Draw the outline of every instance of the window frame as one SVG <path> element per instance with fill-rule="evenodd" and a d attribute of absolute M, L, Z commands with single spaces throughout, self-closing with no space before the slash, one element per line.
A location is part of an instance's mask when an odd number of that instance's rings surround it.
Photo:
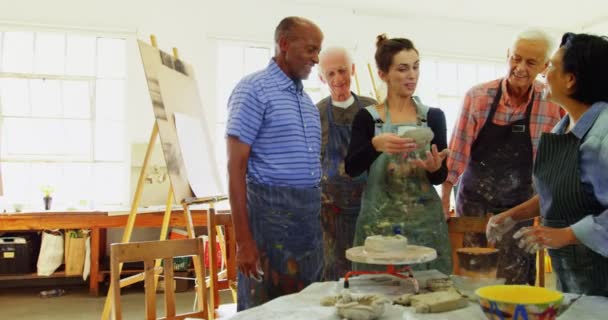
<path fill-rule="evenodd" d="M 124 205 L 129 202 L 130 166 L 130 157 L 127 151 L 129 143 L 127 110 L 129 70 L 127 63 L 129 46 L 128 42 L 132 37 L 129 32 L 110 32 L 41 26 L 13 25 L 0 25 L 0 80 L 9 79 L 27 80 L 27 91 L 30 109 L 27 116 L 5 115 L 0 101 L 0 127 L 5 134 L 5 122 L 9 119 L 35 119 L 48 122 L 78 120 L 87 122 L 89 135 L 89 149 L 86 156 L 76 155 L 66 152 L 59 152 L 53 155 L 45 154 L 10 154 L 2 147 L 0 161 L 3 165 L 24 164 L 31 169 L 37 166 L 59 167 L 62 174 L 71 167 L 77 171 L 83 169 L 89 172 L 89 178 L 94 179 L 101 171 L 113 170 L 114 177 L 125 177 L 116 180 L 121 194 L 119 198 L 104 196 L 108 200 L 97 205 Z M 16 32 L 31 33 L 34 43 L 32 53 L 32 72 L 5 72 L 2 64 L 5 51 L 4 41 L 6 32 Z M 49 35 L 58 34 L 63 37 L 63 72 L 54 74 L 36 73 L 36 42 L 39 34 Z M 61 115 L 33 115 L 31 98 L 32 92 L 31 80 L 43 80 L 58 81 Z M 121 116 L 117 119 L 101 119 L 96 116 L 98 81 L 119 80 L 124 93 L 122 97 Z M 78 75 L 70 74 L 68 68 L 68 42 L 71 37 L 89 37 L 94 43 L 94 54 L 89 62 L 94 63 L 91 75 Z M 121 40 L 125 60 L 121 62 L 120 75 L 107 76 L 99 73 L 97 69 L 100 62 L 100 39 Z M 85 117 L 65 116 L 66 99 L 62 100 L 65 90 L 64 82 L 77 82 L 88 87 L 89 116 Z M 96 152 L 99 143 L 96 137 L 96 127 L 101 123 L 110 123 L 122 128 L 118 134 L 124 142 L 111 153 L 119 152 L 120 159 L 104 160 Z M 41 207 L 39 199 L 43 195 L 34 184 L 35 180 L 30 174 L 30 188 L 24 192 L 33 192 L 36 194 L 25 194 L 6 196 L 8 190 L 11 186 L 4 185 L 5 196 L 3 202 L 19 203 L 35 210 Z M 89 199 L 71 198 L 68 193 L 56 192 L 66 197 L 59 199 L 58 207 L 68 207 L 84 200 L 88 202 L 87 206 L 92 208 L 97 199 L 103 199 L 104 195 L 96 193 L 99 186 L 90 185 Z M 112 146 L 115 141 L 105 142 Z M 68 179 L 75 181 L 74 176 Z M 76 167 L 84 165 L 81 169 Z"/>

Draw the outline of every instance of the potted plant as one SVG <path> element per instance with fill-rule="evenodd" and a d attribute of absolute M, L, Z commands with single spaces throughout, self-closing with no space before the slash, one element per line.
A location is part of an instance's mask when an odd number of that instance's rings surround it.
<path fill-rule="evenodd" d="M 43 199 L 44 200 L 45 210 L 50 210 L 52 199 L 52 193 L 54 190 L 55 189 L 51 186 L 49 185 L 45 185 L 41 187 L 41 191 L 42 191 L 44 196 Z"/>

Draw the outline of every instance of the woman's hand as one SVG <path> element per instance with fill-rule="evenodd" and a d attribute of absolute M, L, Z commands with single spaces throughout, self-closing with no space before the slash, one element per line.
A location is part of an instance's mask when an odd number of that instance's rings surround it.
<path fill-rule="evenodd" d="M 417 146 L 413 138 L 403 138 L 393 133 L 383 133 L 372 138 L 372 144 L 377 151 L 392 154 L 404 153 L 408 153 L 414 151 L 417 147 Z"/>
<path fill-rule="evenodd" d="M 426 160 L 416 159 L 409 160 L 417 167 L 424 169 L 429 172 L 432 173 L 440 169 L 444 159 L 446 158 L 449 152 L 448 149 L 445 149 L 440 152 L 438 151 L 437 146 L 433 144 L 430 151 L 426 152 Z"/>
<path fill-rule="evenodd" d="M 577 244 L 578 241 L 574 233 L 570 227 L 562 228 L 554 228 L 542 226 L 534 226 L 522 228 L 515 233 L 513 237 L 516 239 L 520 239 L 518 246 L 531 254 L 541 249 L 546 248 L 558 249 L 568 245 Z"/>

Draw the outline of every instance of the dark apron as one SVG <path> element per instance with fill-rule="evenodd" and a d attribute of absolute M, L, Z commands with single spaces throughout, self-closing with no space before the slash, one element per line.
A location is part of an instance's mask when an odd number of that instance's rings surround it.
<path fill-rule="evenodd" d="M 532 180 L 533 152 L 529 127 L 529 121 L 534 99 L 533 95 L 526 109 L 526 117 L 507 125 L 497 125 L 492 122 L 502 95 L 502 80 L 492 103 L 490 112 L 485 124 L 471 148 L 470 160 L 459 182 L 456 204 L 456 210 L 459 216 L 473 216 L 482 217 L 489 213 L 499 213 L 526 201 L 533 196 Z M 535 284 L 535 262 L 534 255 L 527 253 L 518 247 L 517 243 L 513 238 L 513 234 L 522 227 L 532 225 L 532 221 L 526 221 L 517 224 L 515 228 L 503 236 L 501 240 L 496 245 L 499 250 L 497 277 L 505 278 L 507 284 Z M 487 241 L 484 234 L 466 233 L 464 240 L 465 247 L 487 247 Z"/>
<path fill-rule="evenodd" d="M 562 228 L 571 226 L 589 214 L 597 215 L 605 210 L 592 193 L 585 190 L 580 178 L 579 163 L 579 155 L 580 141 L 573 133 L 563 134 L 544 133 L 541 137 L 534 170 L 534 176 L 539 194 L 551 194 L 551 205 L 545 212 L 541 212 L 543 225 L 555 228 Z M 558 289 L 564 292 L 576 293 L 590 295 L 608 296 L 608 258 L 602 256 L 583 245 L 579 244 L 566 246 L 560 249 L 548 249 L 553 269 L 556 274 Z"/>
<path fill-rule="evenodd" d="M 328 138 L 325 148 L 325 154 L 322 161 L 323 175 L 321 181 L 322 198 L 321 219 L 323 235 L 324 265 L 322 279 L 326 281 L 333 281 L 337 280 L 351 270 L 351 262 L 345 258 L 345 251 L 352 247 L 357 217 L 360 210 L 361 195 L 365 186 L 367 174 L 363 174 L 356 178 L 351 178 L 345 171 L 344 162 L 348 149 L 352 130 L 350 124 L 339 124 L 334 122 L 331 101 L 331 97 L 327 104 Z M 353 94 L 357 108 L 363 108 L 357 96 Z"/>
<path fill-rule="evenodd" d="M 298 292 L 309 284 L 320 280 L 322 268 L 322 234 L 319 220 L 320 204 L 320 188 L 304 188 L 278 187 L 258 184 L 248 183 L 247 188 L 247 206 L 251 231 L 260 255 L 260 261 L 264 274 L 262 282 L 257 282 L 238 272 L 238 295 L 237 310 L 241 311 L 261 304 L 277 297 Z"/>

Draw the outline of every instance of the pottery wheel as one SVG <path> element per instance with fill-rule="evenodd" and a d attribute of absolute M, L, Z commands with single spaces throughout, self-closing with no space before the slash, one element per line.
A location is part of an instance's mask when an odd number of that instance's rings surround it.
<path fill-rule="evenodd" d="M 423 263 L 431 261 L 437 258 L 437 253 L 435 249 L 427 247 L 412 245 L 408 245 L 404 250 L 385 252 L 374 252 L 366 251 L 363 246 L 356 247 L 346 250 L 346 258 L 351 261 L 360 263 L 386 265 L 409 265 Z"/>

